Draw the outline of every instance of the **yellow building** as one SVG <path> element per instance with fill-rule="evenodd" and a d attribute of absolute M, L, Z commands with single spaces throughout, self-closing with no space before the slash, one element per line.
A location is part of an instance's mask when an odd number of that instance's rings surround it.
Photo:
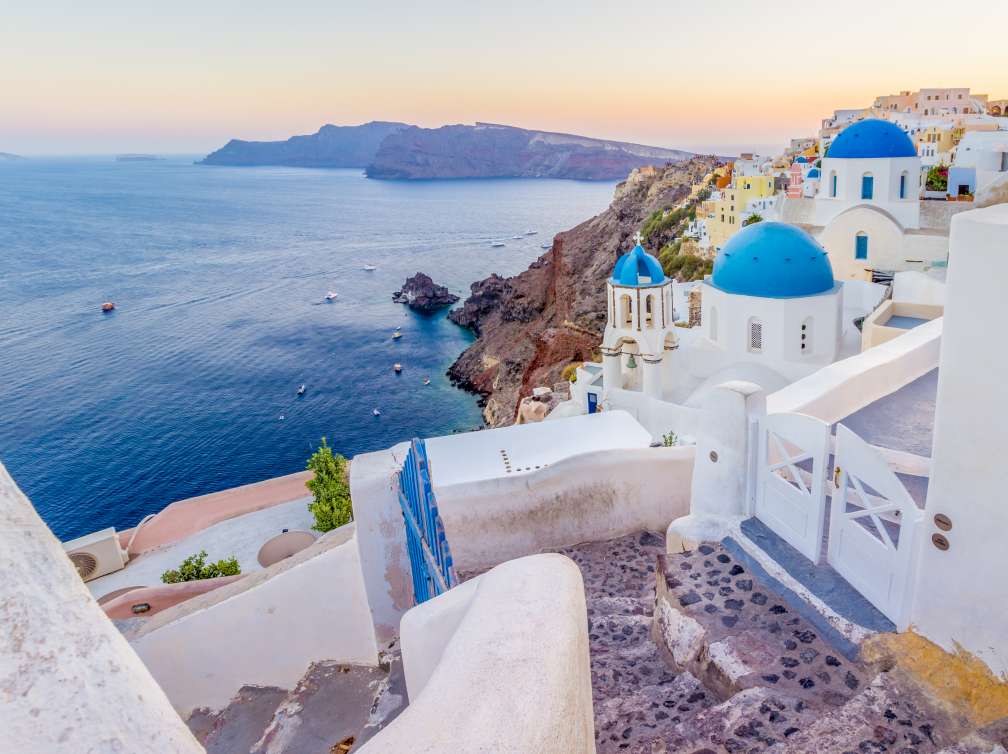
<path fill-rule="evenodd" d="M 746 207 L 754 200 L 768 198 L 774 195 L 774 176 L 736 176 L 730 186 L 722 189 L 720 198 L 710 201 L 706 224 L 711 246 L 718 250 L 723 247 L 729 238 L 742 227 L 741 223 L 747 216 Z"/>

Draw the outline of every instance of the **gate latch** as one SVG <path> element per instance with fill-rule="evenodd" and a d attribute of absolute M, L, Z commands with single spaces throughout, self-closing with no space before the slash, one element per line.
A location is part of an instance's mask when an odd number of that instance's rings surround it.
<path fill-rule="evenodd" d="M 833 481 L 834 487 L 839 488 L 839 485 L 841 469 L 839 466 L 835 466 L 834 475 Z"/>

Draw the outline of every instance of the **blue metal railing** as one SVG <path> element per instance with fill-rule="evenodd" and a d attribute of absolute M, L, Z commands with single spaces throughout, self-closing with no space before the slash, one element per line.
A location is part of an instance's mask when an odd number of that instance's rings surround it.
<path fill-rule="evenodd" d="M 398 494 L 405 525 L 407 551 L 409 556 L 416 604 L 424 602 L 446 591 L 457 583 L 450 550 L 431 485 L 430 467 L 424 442 L 418 439 L 413 439 L 398 479 L 399 490 Z"/>

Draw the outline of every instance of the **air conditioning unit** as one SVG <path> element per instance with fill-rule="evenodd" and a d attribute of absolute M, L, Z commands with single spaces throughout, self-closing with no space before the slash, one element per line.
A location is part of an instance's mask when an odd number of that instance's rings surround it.
<path fill-rule="evenodd" d="M 81 577 L 86 582 L 123 568 L 128 560 L 128 554 L 120 547 L 119 538 L 114 528 L 110 527 L 62 544 Z"/>

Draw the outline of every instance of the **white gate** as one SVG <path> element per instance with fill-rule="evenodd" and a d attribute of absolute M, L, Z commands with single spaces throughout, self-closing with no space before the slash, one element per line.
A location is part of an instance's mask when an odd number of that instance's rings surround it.
<path fill-rule="evenodd" d="M 776 533 L 814 563 L 819 563 L 825 513 L 825 498 L 826 462 L 829 445 L 830 429 L 828 424 L 816 418 L 796 413 L 782 413 L 763 416 L 759 424 L 757 488 L 755 498 L 755 515 Z"/>
<path fill-rule="evenodd" d="M 846 427 L 838 424 L 836 434 L 836 464 L 839 470 L 838 487 L 832 498 L 828 551 L 828 563 L 902 631 L 908 626 L 911 591 L 910 579 L 914 541 L 924 515 L 879 452 Z"/>

